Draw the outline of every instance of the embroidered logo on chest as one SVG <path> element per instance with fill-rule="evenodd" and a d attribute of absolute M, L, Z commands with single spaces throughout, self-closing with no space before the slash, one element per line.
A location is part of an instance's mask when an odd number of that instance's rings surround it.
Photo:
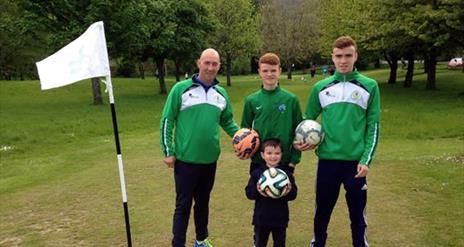
<path fill-rule="evenodd" d="M 356 101 L 360 99 L 361 99 L 361 95 L 359 91 L 356 90 L 352 92 L 351 97 L 352 99 Z"/>
<path fill-rule="evenodd" d="M 281 103 L 278 107 L 278 109 L 280 113 L 284 113 L 286 110 L 286 105 L 282 103 L 282 105 Z"/>

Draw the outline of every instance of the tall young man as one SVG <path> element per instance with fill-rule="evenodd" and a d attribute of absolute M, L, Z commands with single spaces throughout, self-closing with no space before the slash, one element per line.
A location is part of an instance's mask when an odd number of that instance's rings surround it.
<path fill-rule="evenodd" d="M 203 51 L 197 62 L 199 73 L 188 79 L 175 84 L 171 90 L 166 101 L 160 123 L 160 137 L 161 147 L 165 155 L 164 162 L 169 168 L 174 168 L 174 175 L 176 190 L 176 206 L 173 219 L 173 232 L 172 247 L 185 247 L 186 235 L 192 202 L 195 201 L 194 210 L 196 237 L 193 247 L 212 247 L 208 238 L 208 222 L 210 193 L 214 184 L 216 169 L 216 164 L 220 153 L 219 138 L 219 125 L 223 128 L 230 137 L 239 129 L 234 121 L 230 101 L 225 89 L 220 87 L 216 78 L 217 73 L 220 68 L 220 58 L 218 52 L 210 48 Z M 173 128 L 176 128 L 174 142 L 172 136 Z"/>
<path fill-rule="evenodd" d="M 272 138 L 280 139 L 282 146 L 282 163 L 290 167 L 291 171 L 293 172 L 295 165 L 300 162 L 301 152 L 293 148 L 294 131 L 296 127 L 302 120 L 301 110 L 298 99 L 295 95 L 280 87 L 278 80 L 281 73 L 280 60 L 276 54 L 272 53 L 265 53 L 259 60 L 259 72 L 262 82 L 261 89 L 247 96 L 245 100 L 241 126 L 243 128 L 252 128 L 258 132 L 261 140 Z M 250 173 L 259 166 L 265 164 L 258 151 L 252 158 L 249 171 Z M 240 156 L 245 159 L 250 157 Z"/>
<path fill-rule="evenodd" d="M 309 97 L 305 113 L 306 119 L 315 119 L 322 113 L 322 126 L 325 133 L 325 138 L 316 151 L 319 159 L 316 182 L 316 204 L 314 220 L 314 235 L 310 246 L 325 246 L 327 235 L 327 229 L 331 215 L 339 194 L 341 184 L 343 184 L 346 191 L 345 195 L 348 207 L 351 222 L 352 244 L 356 247 L 368 247 L 366 225 L 367 182 L 366 177 L 378 142 L 380 114 L 380 95 L 378 85 L 376 81 L 363 75 L 353 68 L 358 56 L 356 43 L 351 37 L 341 36 L 333 43 L 332 60 L 336 68 L 335 74 L 316 83 Z M 294 147 L 302 151 L 315 148 L 314 146 L 296 143 Z"/>

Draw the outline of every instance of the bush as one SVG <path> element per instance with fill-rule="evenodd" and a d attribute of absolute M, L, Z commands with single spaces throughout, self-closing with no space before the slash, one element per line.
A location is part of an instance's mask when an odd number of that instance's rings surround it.
<path fill-rule="evenodd" d="M 135 63 L 132 61 L 125 59 L 118 61 L 117 74 L 119 76 L 128 78 L 136 75 L 136 70 Z"/>
<path fill-rule="evenodd" d="M 245 75 L 250 74 L 251 70 L 251 67 L 250 62 L 251 64 L 250 58 L 246 57 L 241 57 L 243 58 L 239 58 L 233 61 L 232 66 L 232 75 Z"/>

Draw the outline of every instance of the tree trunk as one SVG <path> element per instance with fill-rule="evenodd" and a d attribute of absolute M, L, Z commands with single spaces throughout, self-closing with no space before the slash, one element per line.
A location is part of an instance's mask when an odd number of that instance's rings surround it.
<path fill-rule="evenodd" d="M 102 105 L 103 103 L 102 98 L 100 85 L 99 80 L 99 78 L 91 78 L 92 89 L 93 95 L 93 104 L 96 105 Z"/>
<path fill-rule="evenodd" d="M 23 81 L 24 81 L 24 78 L 23 67 L 20 67 L 20 73 L 19 71 L 20 75 L 20 80 Z"/>
<path fill-rule="evenodd" d="M 143 65 L 143 63 L 139 63 L 139 72 L 142 80 L 143 79 L 144 81 L 145 77 L 144 63 Z"/>
<path fill-rule="evenodd" d="M 259 66 L 257 60 L 258 62 L 259 58 L 252 56 L 250 59 L 250 69 L 251 73 L 258 73 Z"/>
<path fill-rule="evenodd" d="M 165 82 L 164 57 L 160 57 L 162 58 L 156 58 L 155 60 L 157 68 L 158 73 L 158 77 L 160 88 L 160 94 L 167 94 L 166 84 Z"/>
<path fill-rule="evenodd" d="M 6 80 L 10 81 L 11 79 L 11 75 L 8 71 L 8 68 L 4 68 L 6 69 L 3 69 L 2 74 L 2 78 L 3 76 L 4 80 Z"/>
<path fill-rule="evenodd" d="M 429 57 L 427 56 L 429 56 L 426 52 L 424 55 L 424 74 L 427 74 L 428 73 L 429 63 Z"/>
<path fill-rule="evenodd" d="M 231 60 L 232 60 L 229 54 L 227 54 L 226 57 L 226 70 L 227 82 L 227 86 L 231 86 Z"/>
<path fill-rule="evenodd" d="M 180 80 L 180 63 L 179 61 L 175 61 L 175 72 L 176 82 L 179 82 Z"/>
<path fill-rule="evenodd" d="M 408 65 L 407 68 L 407 72 L 405 76 L 404 87 L 408 88 L 412 86 L 412 82 L 414 70 L 414 61 L 415 55 L 414 57 L 414 52 L 410 51 L 407 54 Z"/>
<path fill-rule="evenodd" d="M 390 73 L 388 81 L 388 84 L 396 84 L 397 75 L 398 63 L 398 57 L 396 54 L 392 53 L 389 54 L 385 56 L 385 58 L 387 61 L 390 67 Z"/>
<path fill-rule="evenodd" d="M 427 71 L 428 71 L 427 76 L 427 80 L 426 89 L 429 90 L 433 90 L 437 89 L 436 86 L 436 70 L 437 56 L 437 52 L 435 47 L 433 47 L 430 49 L 429 56 L 429 61 Z"/>
<path fill-rule="evenodd" d="M 287 79 L 292 80 L 292 65 L 289 61 L 287 64 Z"/>

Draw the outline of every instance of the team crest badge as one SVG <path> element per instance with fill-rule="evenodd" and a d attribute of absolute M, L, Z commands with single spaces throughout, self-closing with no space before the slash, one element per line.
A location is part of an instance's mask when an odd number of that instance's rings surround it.
<path fill-rule="evenodd" d="M 351 96 L 352 99 L 355 100 L 359 100 L 361 97 L 360 93 L 358 92 L 360 91 L 354 91 Z"/>
<path fill-rule="evenodd" d="M 281 103 L 283 104 L 281 104 L 278 106 L 278 110 L 282 113 L 285 112 L 286 108 L 285 104 Z"/>

